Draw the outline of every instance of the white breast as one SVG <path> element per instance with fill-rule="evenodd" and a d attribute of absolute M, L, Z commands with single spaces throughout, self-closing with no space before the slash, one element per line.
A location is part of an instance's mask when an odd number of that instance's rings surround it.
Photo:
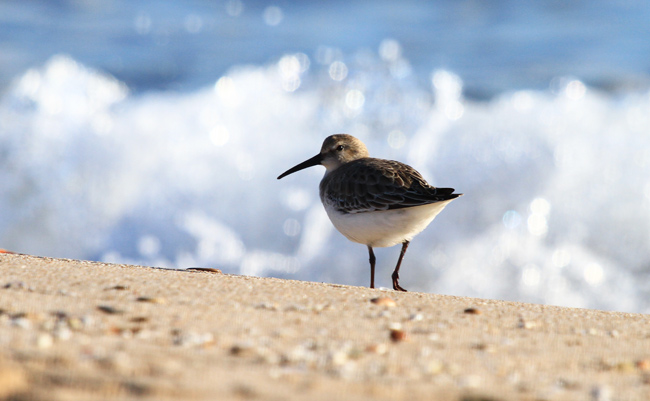
<path fill-rule="evenodd" d="M 336 210 L 326 202 L 324 202 L 325 209 L 331 221 L 338 231 L 352 241 L 374 247 L 388 247 L 410 240 L 416 235 L 425 229 L 452 199 L 420 206 L 390 210 L 355 213 L 342 213 Z"/>

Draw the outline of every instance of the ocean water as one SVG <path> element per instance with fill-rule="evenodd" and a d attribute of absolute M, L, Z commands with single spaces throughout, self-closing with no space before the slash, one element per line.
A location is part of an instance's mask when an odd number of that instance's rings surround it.
<path fill-rule="evenodd" d="M 101 7 L 92 2 L 10 2 L 0 4 L 3 42 L 0 66 L 6 78 L 0 86 L 0 248 L 40 255 L 180 268 L 196 266 L 217 267 L 225 272 L 367 286 L 370 278 L 365 246 L 349 242 L 333 229 L 318 199 L 318 183 L 324 171 L 318 166 L 276 181 L 277 174 L 317 153 L 325 136 L 343 131 L 363 139 L 373 156 L 403 161 L 417 168 L 433 185 L 455 188 L 466 195 L 450 204 L 428 229 L 414 239 L 403 263 L 401 283 L 410 290 L 632 312 L 650 312 L 650 105 L 648 44 L 637 36 L 650 13 L 650 6 L 630 1 L 615 7 L 606 2 L 496 2 L 489 8 L 473 2 L 404 3 L 398 10 L 390 3 L 321 3 L 203 2 L 105 2 Z M 387 287 L 400 247 L 377 249 L 377 284 Z M 45 19 L 46 10 L 60 17 Z"/>

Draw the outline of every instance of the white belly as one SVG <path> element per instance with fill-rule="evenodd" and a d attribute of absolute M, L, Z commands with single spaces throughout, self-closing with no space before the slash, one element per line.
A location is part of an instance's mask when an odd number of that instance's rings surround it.
<path fill-rule="evenodd" d="M 410 240 L 416 235 L 425 229 L 453 198 L 449 200 L 420 206 L 391 210 L 344 214 L 336 210 L 330 205 L 324 204 L 326 211 L 335 228 L 351 241 L 375 247 L 388 247 Z"/>

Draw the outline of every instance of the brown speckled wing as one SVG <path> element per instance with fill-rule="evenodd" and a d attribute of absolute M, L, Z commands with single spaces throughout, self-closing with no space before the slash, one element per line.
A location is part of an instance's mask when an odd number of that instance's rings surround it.
<path fill-rule="evenodd" d="M 355 213 L 413 207 L 457 198 L 461 194 L 453 194 L 454 188 L 435 188 L 429 185 L 419 173 L 411 167 L 397 161 L 369 158 L 364 158 L 343 165 L 323 179 L 320 189 L 322 199 L 343 213 Z"/>

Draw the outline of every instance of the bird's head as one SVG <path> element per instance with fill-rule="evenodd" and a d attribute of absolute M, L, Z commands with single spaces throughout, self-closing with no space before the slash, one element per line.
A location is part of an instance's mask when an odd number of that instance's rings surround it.
<path fill-rule="evenodd" d="M 349 162 L 369 156 L 366 146 L 358 139 L 350 135 L 344 134 L 338 134 L 327 137 L 324 141 L 320 153 L 313 157 L 293 167 L 280 175 L 278 180 L 290 174 L 315 165 L 322 164 L 326 169 L 326 174 L 330 173 L 342 165 Z"/>

